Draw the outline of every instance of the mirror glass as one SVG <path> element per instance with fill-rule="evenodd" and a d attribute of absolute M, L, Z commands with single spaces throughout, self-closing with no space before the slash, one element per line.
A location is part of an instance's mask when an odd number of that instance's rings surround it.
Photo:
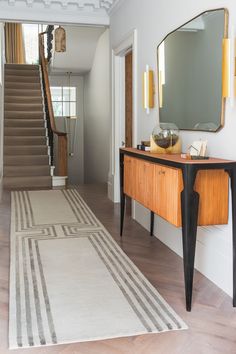
<path fill-rule="evenodd" d="M 205 12 L 168 35 L 158 47 L 159 99 L 159 104 L 160 122 L 165 123 L 169 122 L 177 125 L 179 129 L 186 130 L 196 130 L 211 131 L 215 132 L 221 128 L 223 124 L 224 106 L 224 99 L 222 99 L 222 41 L 227 35 L 226 31 L 227 25 L 227 10 L 222 9 Z"/>

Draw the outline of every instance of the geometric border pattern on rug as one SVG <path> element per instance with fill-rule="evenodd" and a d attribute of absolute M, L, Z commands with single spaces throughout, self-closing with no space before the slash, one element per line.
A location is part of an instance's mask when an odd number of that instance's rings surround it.
<path fill-rule="evenodd" d="M 28 191 L 12 192 L 11 250 L 10 289 L 10 302 L 9 341 L 10 348 L 15 348 L 66 343 L 66 339 L 62 341 L 58 336 L 55 327 L 42 264 L 39 244 L 48 240 L 53 240 L 73 238 L 86 238 L 94 249 L 135 314 L 138 320 L 142 323 L 143 329 L 142 333 L 131 333 L 127 335 L 150 333 L 157 333 L 170 330 L 187 329 L 186 325 L 167 303 L 127 256 L 114 240 L 83 200 L 76 189 L 71 189 L 60 191 L 70 206 L 76 218 L 76 223 L 47 224 L 35 225 L 33 212 Z M 78 342 L 89 338 L 80 338 L 78 333 Z"/>

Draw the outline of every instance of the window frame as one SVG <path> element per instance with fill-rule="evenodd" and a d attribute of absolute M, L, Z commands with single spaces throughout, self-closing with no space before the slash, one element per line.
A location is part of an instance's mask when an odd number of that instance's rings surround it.
<path fill-rule="evenodd" d="M 54 85 L 52 85 L 51 87 L 50 85 L 52 103 L 53 107 L 54 116 L 57 118 L 64 118 L 70 116 L 68 115 L 64 115 L 64 109 L 63 104 L 65 103 L 69 103 L 69 107 L 71 103 L 74 103 L 75 105 L 75 115 L 69 115 L 72 116 L 76 116 L 77 114 L 77 87 L 75 86 Z M 71 100 L 64 100 L 64 92 L 62 92 L 66 89 L 75 89 L 75 100 L 69 99 Z M 53 100 L 53 96 L 52 91 L 53 88 L 61 89 L 61 94 L 62 100 Z M 61 105 L 61 109 L 62 115 L 56 115 L 55 113 L 54 106 L 54 102 L 60 103 Z"/>

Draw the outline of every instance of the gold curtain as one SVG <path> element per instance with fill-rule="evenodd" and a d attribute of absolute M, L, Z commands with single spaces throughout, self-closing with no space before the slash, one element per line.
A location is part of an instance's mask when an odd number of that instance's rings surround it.
<path fill-rule="evenodd" d="M 25 50 L 24 45 L 23 32 L 22 25 L 17 23 L 6 23 L 5 26 L 5 45 L 6 59 L 6 63 L 24 64 L 25 62 Z"/>

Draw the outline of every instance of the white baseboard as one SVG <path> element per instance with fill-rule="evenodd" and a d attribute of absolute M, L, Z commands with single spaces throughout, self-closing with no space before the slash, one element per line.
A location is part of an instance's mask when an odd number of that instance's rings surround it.
<path fill-rule="evenodd" d="M 119 195 L 120 194 L 117 194 L 115 186 L 115 182 L 114 175 L 109 174 L 108 177 L 107 188 L 108 186 L 108 198 L 115 203 L 119 203 L 120 200 Z"/>
<path fill-rule="evenodd" d="M 66 181 L 68 177 L 66 176 L 53 176 L 52 179 L 52 186 L 55 187 L 64 186 L 66 185 Z"/>

